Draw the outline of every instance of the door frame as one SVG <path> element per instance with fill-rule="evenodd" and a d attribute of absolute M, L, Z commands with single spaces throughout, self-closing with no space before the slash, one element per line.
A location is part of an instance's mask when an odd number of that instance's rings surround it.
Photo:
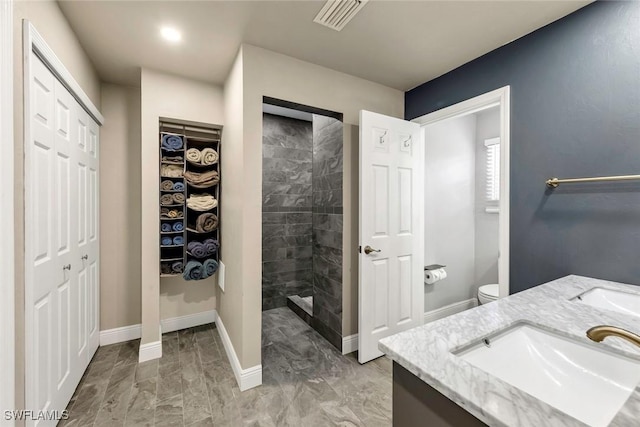
<path fill-rule="evenodd" d="M 0 241 L 0 276 L 3 280 L 0 284 L 0 346 L 10 351 L 2 351 L 0 358 L 0 370 L 3 385 L 0 390 L 0 409 L 16 409 L 15 402 L 15 272 L 14 236 L 15 230 L 14 205 L 14 161 L 13 104 L 13 0 L 0 2 L 0 133 L 3 142 L 2 147 L 3 154 L 0 158 L 0 180 L 3 184 L 0 188 L 0 198 L 3 202 L 4 208 L 0 210 L 0 233 L 3 237 Z M 4 420 L 11 426 L 15 425 L 14 420 Z"/>
<path fill-rule="evenodd" d="M 444 120 L 461 117 L 494 107 L 499 105 L 500 113 L 500 175 L 499 226 L 499 260 L 498 264 L 499 278 L 499 294 L 501 298 L 509 295 L 510 287 L 509 279 L 510 241 L 509 235 L 510 231 L 510 101 L 510 87 L 509 85 L 500 88 L 425 115 L 416 118 L 411 121 L 420 124 L 423 129 L 427 126 Z M 423 140 L 426 145 L 426 140 L 424 136 Z"/>
<path fill-rule="evenodd" d="M 31 94 L 31 82 L 33 78 L 32 52 L 42 61 L 89 115 L 100 127 L 104 122 L 104 118 L 81 87 L 29 20 L 23 20 L 23 27 L 23 98 L 24 102 L 23 123 L 24 139 L 23 143 L 24 151 L 24 184 L 23 188 L 25 205 L 25 254 L 23 267 L 25 280 L 24 289 L 25 294 L 24 305 L 24 337 L 32 337 L 34 326 L 32 320 L 33 312 L 31 303 L 33 292 L 32 273 L 28 261 L 31 257 L 27 223 L 29 219 L 26 215 L 30 201 L 28 191 L 31 180 L 29 167 L 32 155 L 30 142 L 31 136 L 31 124 L 30 119 L 32 115 Z M 34 365 L 32 345 L 30 339 L 25 339 L 25 352 L 24 356 L 25 370 L 25 384 L 24 389 L 25 405 L 29 405 L 33 398 L 33 369 Z"/>

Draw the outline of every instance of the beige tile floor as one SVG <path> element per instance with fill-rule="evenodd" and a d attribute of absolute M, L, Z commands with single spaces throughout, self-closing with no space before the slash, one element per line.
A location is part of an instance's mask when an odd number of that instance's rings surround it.
<path fill-rule="evenodd" d="M 264 312 L 262 346 L 263 368 L 263 385 L 244 392 L 239 391 L 216 327 L 212 324 L 163 335 L 163 358 L 141 364 L 137 364 L 139 341 L 100 347 L 69 404 L 70 418 L 61 424 L 65 426 L 273 426 L 391 426 L 391 362 L 384 357 L 364 365 L 358 364 L 353 354 L 344 356 L 286 307 Z"/>

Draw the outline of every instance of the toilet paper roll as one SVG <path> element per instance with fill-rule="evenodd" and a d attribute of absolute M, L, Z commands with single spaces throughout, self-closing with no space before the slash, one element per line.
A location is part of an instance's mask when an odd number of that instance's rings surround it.
<path fill-rule="evenodd" d="M 429 270 L 425 270 L 424 275 L 425 273 L 425 277 L 424 280 L 425 284 L 432 284 L 437 282 L 447 277 L 447 273 L 446 272 L 443 268 L 438 268 L 440 269 Z"/>

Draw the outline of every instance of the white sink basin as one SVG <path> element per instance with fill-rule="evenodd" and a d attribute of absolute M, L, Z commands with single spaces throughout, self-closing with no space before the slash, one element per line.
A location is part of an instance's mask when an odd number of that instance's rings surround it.
<path fill-rule="evenodd" d="M 640 317 L 640 295 L 628 292 L 612 290 L 600 287 L 596 287 L 572 299 L 572 301 L 580 302 L 598 308 L 612 310 L 625 314 Z"/>
<path fill-rule="evenodd" d="M 620 355 L 592 345 L 563 337 L 524 323 L 520 323 L 501 331 L 484 341 L 460 350 L 456 354 L 471 364 L 489 373 L 583 422 L 592 426 L 607 426 L 640 382 L 640 361 Z"/>

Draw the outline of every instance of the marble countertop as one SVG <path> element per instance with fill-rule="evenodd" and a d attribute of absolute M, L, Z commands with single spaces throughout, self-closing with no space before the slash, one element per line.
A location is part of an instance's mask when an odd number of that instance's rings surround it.
<path fill-rule="evenodd" d="M 582 422 L 470 364 L 450 352 L 520 321 L 528 321 L 559 334 L 590 342 L 585 333 L 590 327 L 601 324 L 614 325 L 640 334 L 640 320 L 613 311 L 603 310 L 569 300 L 586 291 L 595 287 L 623 290 L 640 294 L 640 287 L 613 282 L 572 275 L 533 288 L 482 306 L 382 339 L 378 348 L 393 360 L 488 425 L 513 427 L 530 426 L 585 426 Z M 638 426 L 640 417 L 640 385 L 635 390 L 611 422 L 610 427 Z M 620 339 L 607 339 L 601 344 L 635 357 L 640 357 L 640 349 Z"/>

